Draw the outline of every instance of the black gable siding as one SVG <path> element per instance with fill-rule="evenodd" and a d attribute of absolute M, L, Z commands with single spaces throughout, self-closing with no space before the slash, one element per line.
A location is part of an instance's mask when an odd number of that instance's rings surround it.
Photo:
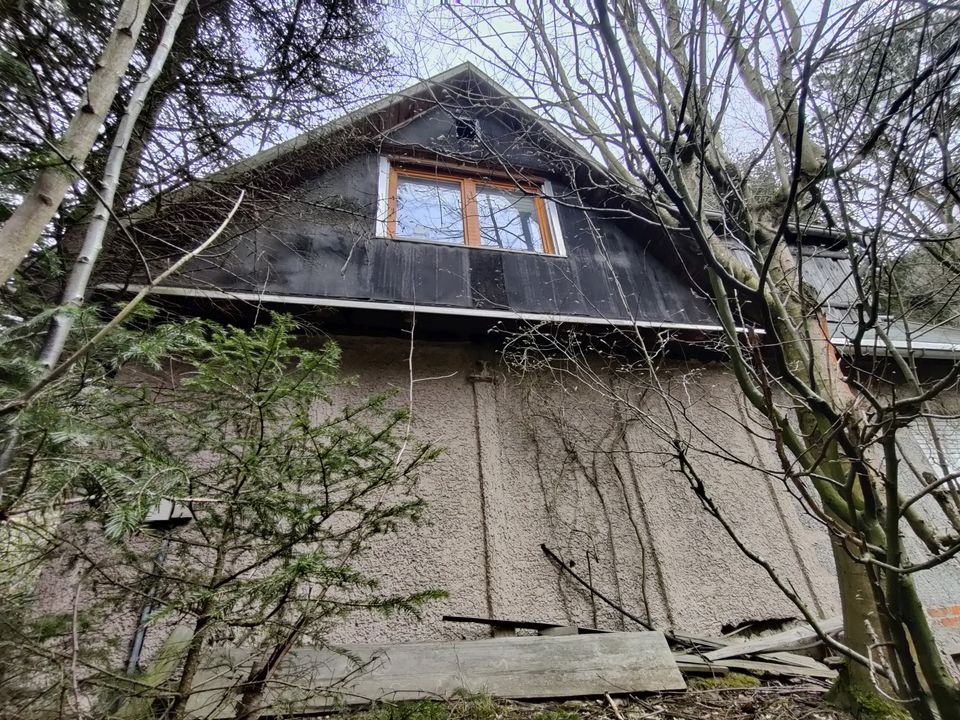
<path fill-rule="evenodd" d="M 378 155 L 368 152 L 334 170 L 306 179 L 289 194 L 290 202 L 256 228 L 239 237 L 230 252 L 197 267 L 181 281 L 185 284 L 234 292 L 458 308 L 641 321 L 659 323 L 717 324 L 708 302 L 698 296 L 648 250 L 651 242 L 663 241 L 654 228 L 634 233 L 602 216 L 575 208 L 557 205 L 567 256 L 550 256 L 374 237 L 378 178 Z M 454 120 L 447 115 L 428 114 L 403 129 L 405 139 L 421 143 L 439 135 L 438 145 L 446 142 Z M 516 157 L 524 158 L 534 153 L 515 140 L 508 140 Z"/>
<path fill-rule="evenodd" d="M 476 109 L 452 106 L 430 110 L 408 124 L 388 134 L 385 141 L 391 149 L 401 152 L 408 151 L 415 153 L 424 151 L 487 163 L 494 169 L 503 164 L 539 173 L 551 173 L 563 169 L 563 158 L 542 151 L 531 142 L 529 128 L 521 127 L 512 127 L 498 115 L 496 108 L 484 108 Z M 458 138 L 456 124 L 457 118 L 474 119 L 480 131 L 476 138 Z"/>

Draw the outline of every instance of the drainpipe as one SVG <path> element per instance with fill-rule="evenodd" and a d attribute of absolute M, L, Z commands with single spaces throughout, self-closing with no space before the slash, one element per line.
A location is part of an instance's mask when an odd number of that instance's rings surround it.
<path fill-rule="evenodd" d="M 155 610 L 155 605 L 152 599 L 148 597 L 143 606 L 139 616 L 136 630 L 131 643 L 125 670 L 128 676 L 133 676 L 140 672 L 139 663 L 147 629 L 147 623 Z M 156 580 L 149 589 L 147 595 L 151 594 L 158 584 L 160 575 L 164 566 L 170 543 L 170 528 L 164 528 L 163 536 L 154 559 L 153 567 Z"/>
<path fill-rule="evenodd" d="M 136 629 L 130 644 L 130 648 L 124 670 L 129 677 L 140 672 L 139 663 L 142 654 L 148 623 L 156 608 L 151 596 L 158 589 L 169 550 L 172 534 L 175 529 L 188 523 L 192 518 L 190 511 L 167 500 L 162 500 L 158 506 L 145 520 L 145 527 L 161 533 L 161 540 L 154 558 L 153 565 L 154 580 L 147 589 L 145 601 L 139 615 Z"/>
<path fill-rule="evenodd" d="M 479 489 L 483 551 L 485 598 L 488 617 L 496 617 L 494 608 L 492 568 L 493 563 L 489 530 L 490 515 L 488 506 L 490 502 L 488 482 L 485 471 L 486 467 L 485 456 L 489 452 L 489 448 L 485 447 L 482 417 L 485 391 L 478 387 L 493 382 L 494 378 L 486 361 L 480 361 L 478 372 L 468 375 L 467 379 L 471 383 L 474 402 L 475 437 L 477 450 L 477 469 Z"/>

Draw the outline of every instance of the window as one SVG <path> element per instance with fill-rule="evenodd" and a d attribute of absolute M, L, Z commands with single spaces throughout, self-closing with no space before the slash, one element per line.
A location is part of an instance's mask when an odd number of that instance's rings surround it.
<path fill-rule="evenodd" d="M 541 226 L 541 215 L 538 203 L 542 204 L 542 199 L 514 189 L 479 185 L 476 191 L 476 202 L 479 225 L 480 244 L 484 246 L 535 252 L 552 252 L 544 230 Z"/>
<path fill-rule="evenodd" d="M 464 217 L 461 184 L 454 182 L 403 175 L 397 178 L 394 200 L 395 208 L 392 219 L 392 236 L 446 242 L 460 242 L 464 236 Z"/>
<path fill-rule="evenodd" d="M 543 254 L 558 254 L 559 233 L 556 229 L 555 212 L 543 198 L 548 185 L 521 185 L 465 175 L 461 176 L 430 169 L 390 166 L 383 168 L 388 174 L 386 183 L 381 182 L 381 192 L 385 192 L 387 202 L 381 205 L 387 219 L 381 226 L 386 235 L 393 238 L 457 244 Z"/>

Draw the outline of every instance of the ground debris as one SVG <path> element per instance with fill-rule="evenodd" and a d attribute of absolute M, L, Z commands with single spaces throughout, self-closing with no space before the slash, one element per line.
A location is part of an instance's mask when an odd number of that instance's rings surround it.
<path fill-rule="evenodd" d="M 684 693 L 674 693 L 623 700 L 619 710 L 625 720 L 653 720 L 657 718 L 665 720 L 781 720 L 851 720 L 850 716 L 826 705 L 823 689 L 818 687 L 800 688 L 780 686 L 761 686 L 754 688 L 728 688 L 692 689 Z M 616 720 L 598 704 L 594 713 L 578 713 L 580 720 Z"/>
<path fill-rule="evenodd" d="M 750 688 L 734 688 L 716 687 L 700 689 L 695 685 L 687 691 L 645 695 L 556 702 L 527 702 L 492 699 L 486 696 L 463 695 L 450 700 L 427 700 L 398 704 L 387 703 L 378 705 L 370 710 L 345 716 L 342 720 L 622 720 L 762 720 L 853 720 L 852 716 L 831 707 L 825 702 L 825 688 L 814 685 L 807 686 L 764 684 Z"/>

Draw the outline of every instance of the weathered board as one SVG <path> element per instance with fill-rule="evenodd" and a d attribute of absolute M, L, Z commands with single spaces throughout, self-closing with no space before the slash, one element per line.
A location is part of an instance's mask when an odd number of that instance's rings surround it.
<path fill-rule="evenodd" d="M 708 660 L 715 662 L 734 657 L 740 657 L 768 652 L 797 650 L 815 644 L 819 641 L 819 636 L 808 624 L 782 632 L 757 638 L 744 642 L 732 643 L 716 650 L 705 653 L 704 657 Z M 842 618 L 835 617 L 819 622 L 820 629 L 827 634 L 831 634 L 841 631 L 843 626 Z"/>
<path fill-rule="evenodd" d="M 820 663 L 808 666 L 739 658 L 728 658 L 716 663 L 695 655 L 676 655 L 675 659 L 680 669 L 686 673 L 723 675 L 731 671 L 741 671 L 761 677 L 812 678 L 831 680 L 837 678 L 837 672 Z"/>
<path fill-rule="evenodd" d="M 362 704 L 377 700 L 407 700 L 428 697 L 448 697 L 460 690 L 503 698 L 573 697 L 620 693 L 684 689 L 685 685 L 662 632 L 640 632 L 546 637 L 542 636 L 388 645 L 346 645 L 337 652 L 307 648 L 293 651 L 280 667 L 263 702 L 272 714 L 313 712 L 341 704 Z M 224 649 L 207 656 L 187 712 L 194 718 L 231 718 L 239 684 L 248 676 L 250 666 L 245 650 Z"/>
<path fill-rule="evenodd" d="M 486 625 L 496 629 L 512 631 L 518 629 L 534 630 L 542 634 L 560 628 L 566 628 L 570 626 L 560 623 L 555 623 L 521 620 L 486 618 L 482 617 L 445 615 L 441 619 L 446 622 L 471 623 Z M 614 631 L 585 626 L 578 626 L 574 628 L 579 634 L 609 633 Z"/>
<path fill-rule="evenodd" d="M 446 106 L 423 114 L 392 134 L 391 144 L 461 157 L 465 149 L 455 141 L 457 117 L 473 114 L 481 126 L 486 149 L 502 142 L 503 154 L 494 156 L 493 170 L 503 162 L 554 178 L 557 216 L 566 253 L 555 256 L 470 246 L 378 237 L 375 219 L 378 203 L 380 155 L 366 151 L 327 171 L 291 179 L 285 202 L 266 213 L 261 222 L 209 259 L 195 261 L 175 282 L 185 287 L 267 295 L 322 299 L 413 305 L 429 310 L 431 306 L 594 318 L 717 326 L 718 320 L 710 301 L 692 285 L 687 273 L 672 270 L 667 263 L 674 258 L 673 245 L 656 224 L 630 220 L 614 209 L 605 213 L 601 206 L 579 209 L 577 194 L 560 180 L 568 163 L 525 145 L 524 139 L 493 117 L 489 106 L 452 111 Z M 325 207 L 343 208 L 343 212 L 319 210 Z M 538 169 L 549 156 L 554 159 Z"/>

